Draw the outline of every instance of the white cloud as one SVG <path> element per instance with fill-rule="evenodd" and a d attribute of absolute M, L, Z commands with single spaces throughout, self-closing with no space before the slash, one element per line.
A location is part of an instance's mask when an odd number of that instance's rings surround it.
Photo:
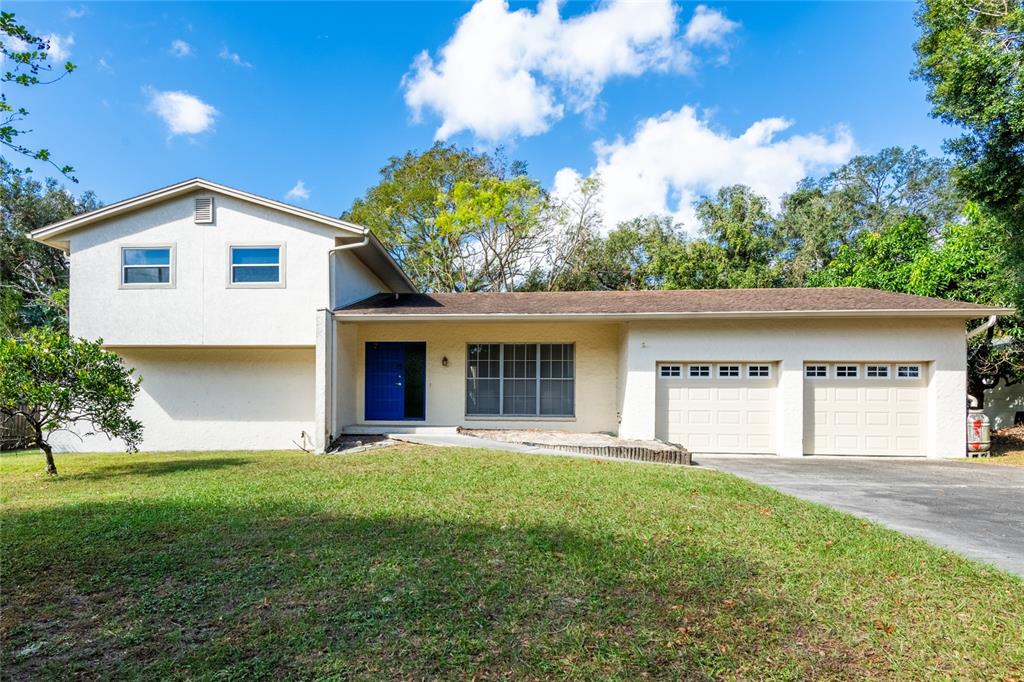
<path fill-rule="evenodd" d="M 711 127 L 710 120 L 700 118 L 691 106 L 640 122 L 630 140 L 598 141 L 594 146 L 597 161 L 591 172 L 598 174 L 602 182 L 601 202 L 606 226 L 614 227 L 617 222 L 648 214 L 671 215 L 693 233 L 698 226 L 692 202 L 729 184 L 745 184 L 775 203 L 805 177 L 821 169 L 838 165 L 848 160 L 857 151 L 852 135 L 845 127 L 839 126 L 830 136 L 795 134 L 780 138 L 780 134 L 792 127 L 792 121 L 780 118 L 766 118 L 755 122 L 737 137 Z M 573 191 L 582 175 L 574 168 L 563 168 L 556 173 L 552 190 L 557 195 L 565 196 Z"/>
<path fill-rule="evenodd" d="M 576 113 L 593 113 L 605 84 L 614 77 L 639 75 L 649 71 L 685 71 L 695 61 L 685 37 L 678 37 L 677 8 L 670 0 L 654 0 L 642 3 L 625 0 L 608 0 L 589 12 L 563 20 L 556 0 L 541 0 L 536 12 L 525 9 L 510 11 L 505 0 L 479 0 L 461 19 L 453 35 L 433 58 L 427 51 L 420 52 L 403 80 L 406 101 L 417 121 L 427 109 L 442 118 L 435 137 L 443 140 L 465 129 L 485 140 L 540 134 L 565 115 L 566 108 Z M 695 33 L 706 45 L 708 29 Z"/>
<path fill-rule="evenodd" d="M 115 73 L 113 68 L 105 57 L 100 57 L 97 62 L 98 68 L 102 71 L 108 73 Z"/>
<path fill-rule="evenodd" d="M 297 200 L 305 200 L 309 198 L 310 193 L 303 180 L 299 179 L 295 184 L 285 195 L 286 199 Z"/>
<path fill-rule="evenodd" d="M 220 58 L 231 62 L 236 65 L 248 68 L 253 68 L 252 64 L 242 59 L 238 53 L 230 51 L 227 47 L 223 47 L 219 53 Z"/>
<path fill-rule="evenodd" d="M 54 62 L 64 62 L 71 56 L 71 48 L 75 43 L 74 35 L 61 36 L 55 33 L 51 33 L 43 37 L 48 43 L 48 47 L 46 51 L 49 59 Z"/>
<path fill-rule="evenodd" d="M 728 35 L 738 28 L 739 24 L 726 18 L 720 11 L 711 9 L 704 5 L 698 5 L 686 28 L 685 35 L 686 41 L 693 45 L 723 45 Z"/>
<path fill-rule="evenodd" d="M 191 56 L 193 53 L 193 47 L 187 42 L 180 39 L 176 39 L 172 41 L 170 48 L 170 52 L 173 56 L 181 58 Z"/>
<path fill-rule="evenodd" d="M 198 134 L 210 129 L 214 123 L 214 119 L 219 113 L 214 107 L 204 102 L 195 96 L 183 91 L 159 91 L 148 87 L 145 91 L 150 98 L 149 109 L 160 117 L 166 124 L 171 135 L 191 135 Z"/>
<path fill-rule="evenodd" d="M 65 15 L 70 19 L 78 19 L 84 17 L 88 12 L 85 6 L 83 4 L 77 8 L 67 8 Z"/>

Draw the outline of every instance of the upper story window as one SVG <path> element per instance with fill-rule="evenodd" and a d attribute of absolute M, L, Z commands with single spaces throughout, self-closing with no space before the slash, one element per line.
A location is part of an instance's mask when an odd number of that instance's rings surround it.
<path fill-rule="evenodd" d="M 155 246 L 121 247 L 121 286 L 145 288 L 172 287 L 174 285 L 173 246 Z"/>
<path fill-rule="evenodd" d="M 285 283 L 284 274 L 283 245 L 231 245 L 229 249 L 229 286 L 236 287 L 283 287 Z"/>

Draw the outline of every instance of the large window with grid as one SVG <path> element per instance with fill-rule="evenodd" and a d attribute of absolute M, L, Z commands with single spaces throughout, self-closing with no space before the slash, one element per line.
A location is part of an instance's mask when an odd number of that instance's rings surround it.
<path fill-rule="evenodd" d="M 513 344 L 469 344 L 467 350 L 467 387 L 466 414 L 472 416 L 535 416 L 568 417 L 574 416 L 574 344 L 551 344 L 517 343 Z"/>

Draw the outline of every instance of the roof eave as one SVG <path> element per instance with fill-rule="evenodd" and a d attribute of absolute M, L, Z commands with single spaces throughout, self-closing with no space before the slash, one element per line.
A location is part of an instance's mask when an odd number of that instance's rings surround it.
<path fill-rule="evenodd" d="M 336 320 L 348 322 L 407 322 L 446 321 L 455 322 L 489 320 L 512 321 L 577 321 L 582 320 L 605 321 L 657 320 L 710 319 L 840 318 L 870 318 L 874 317 L 891 318 L 903 317 L 924 318 L 976 319 L 993 315 L 1009 315 L 1015 312 L 1013 308 L 989 308 L 985 309 L 940 309 L 918 310 L 899 309 L 885 310 L 768 311 L 694 312 L 577 313 L 419 313 L 361 313 L 342 309 L 332 312 Z"/>

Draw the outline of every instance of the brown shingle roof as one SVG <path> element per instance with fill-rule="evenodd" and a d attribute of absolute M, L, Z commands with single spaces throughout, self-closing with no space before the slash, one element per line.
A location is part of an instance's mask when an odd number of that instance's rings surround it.
<path fill-rule="evenodd" d="M 1013 312 L 1008 310 L 969 303 L 861 288 L 792 288 L 788 289 L 745 289 L 553 292 L 401 294 L 379 294 L 335 311 L 344 317 L 380 316 L 409 316 L 442 318 L 446 316 L 565 316 L 588 315 L 629 316 L 749 315 L 850 314 L 864 315 L 921 314 L 971 318 Z"/>

